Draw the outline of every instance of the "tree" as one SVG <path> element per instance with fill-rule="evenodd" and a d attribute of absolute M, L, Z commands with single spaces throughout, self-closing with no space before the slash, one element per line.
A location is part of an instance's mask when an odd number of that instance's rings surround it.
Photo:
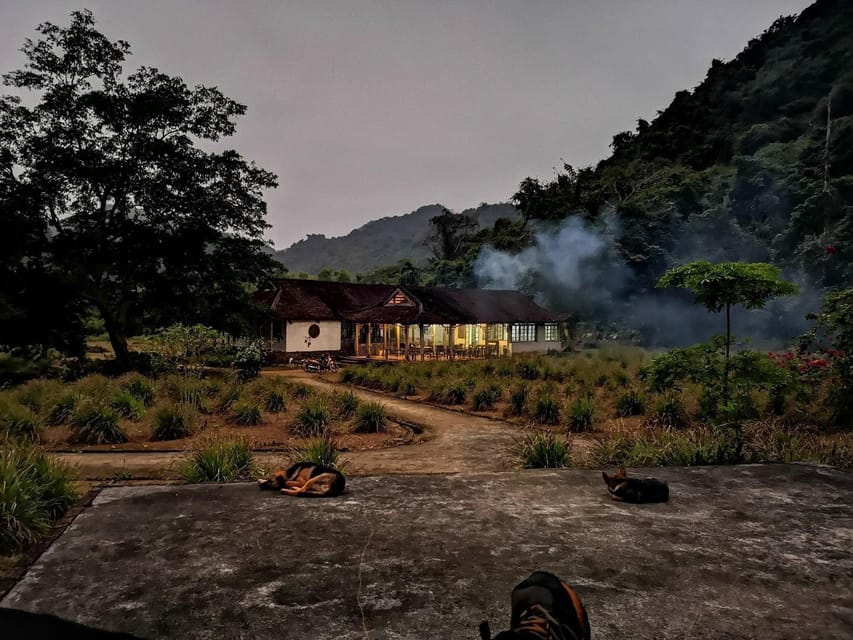
<path fill-rule="evenodd" d="M 477 230 L 477 225 L 468 215 L 455 213 L 446 208 L 442 208 L 443 213 L 430 219 L 432 229 L 429 239 L 436 262 L 443 260 L 455 260 L 465 255 L 469 248 L 471 237 Z"/>
<path fill-rule="evenodd" d="M 768 300 L 779 296 L 795 294 L 799 290 L 793 283 L 780 279 L 780 270 L 775 266 L 764 263 L 750 263 L 732 262 L 715 264 L 705 261 L 697 261 L 668 270 L 658 281 L 657 287 L 678 287 L 690 290 L 694 293 L 696 303 L 701 304 L 714 314 L 726 310 L 725 356 L 725 366 L 723 374 L 723 401 L 728 403 L 728 381 L 730 366 L 731 327 L 731 307 L 738 304 L 750 309 L 764 308 Z"/>
<path fill-rule="evenodd" d="M 37 94 L 35 106 L 25 106 L 17 95 L 0 97 L 0 191 L 6 200 L 26 203 L 20 210 L 36 235 L 28 259 L 41 260 L 51 272 L 62 274 L 74 295 L 100 312 L 118 361 L 128 361 L 127 336 L 144 326 L 161 326 L 175 321 L 208 322 L 222 328 L 235 328 L 249 304 L 248 289 L 270 273 L 274 263 L 263 252 L 266 208 L 262 190 L 276 186 L 276 177 L 230 150 L 205 151 L 198 142 L 214 143 L 234 133 L 236 117 L 245 113 L 246 107 L 228 98 L 214 87 L 188 87 L 183 80 L 143 66 L 123 79 L 121 66 L 131 49 L 126 41 L 112 41 L 97 31 L 90 11 L 72 12 L 70 27 L 40 24 L 38 40 L 27 39 L 22 49 L 27 59 L 24 69 L 3 75 L 4 85 Z"/>

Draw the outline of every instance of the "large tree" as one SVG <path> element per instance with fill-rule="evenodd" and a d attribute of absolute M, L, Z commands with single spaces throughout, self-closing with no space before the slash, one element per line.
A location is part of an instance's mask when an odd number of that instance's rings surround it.
<path fill-rule="evenodd" d="M 97 309 L 103 319 L 118 360 L 128 357 L 127 336 L 142 327 L 178 321 L 205 322 L 227 329 L 248 300 L 247 287 L 266 276 L 273 262 L 264 254 L 265 206 L 262 190 L 276 186 L 276 176 L 243 159 L 235 150 L 213 150 L 217 141 L 234 133 L 236 118 L 245 113 L 246 107 L 226 97 L 216 87 L 188 87 L 182 79 L 145 66 L 124 77 L 121 66 L 131 49 L 126 41 L 112 41 L 97 31 L 90 11 L 73 12 L 69 27 L 40 24 L 38 40 L 27 39 L 22 49 L 27 61 L 23 69 L 3 75 L 4 84 L 34 97 L 4 96 L 0 99 L 0 191 L 4 217 L 17 214 L 31 251 L 21 262 L 38 264 L 55 275 L 85 304 Z M 9 202 L 17 204 L 15 211 L 6 210 Z"/>

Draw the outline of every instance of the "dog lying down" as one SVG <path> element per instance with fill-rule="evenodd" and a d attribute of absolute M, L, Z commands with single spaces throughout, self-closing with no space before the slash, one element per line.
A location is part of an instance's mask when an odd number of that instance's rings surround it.
<path fill-rule="evenodd" d="M 499 633 L 493 640 L 590 640 L 590 628 L 585 608 L 576 592 L 556 576 L 548 572 L 537 571 L 515 587 L 511 596 L 511 613 L 510 630 Z M 480 635 L 482 640 L 492 640 L 491 631 L 488 621 L 480 623 Z"/>
<path fill-rule="evenodd" d="M 65 640 L 142 640 L 136 636 L 124 633 L 106 631 L 59 618 L 51 615 L 33 613 L 21 610 L 6 608 L 0 608 L 0 637 L 4 640 L 30 640 L 54 638 Z"/>
<path fill-rule="evenodd" d="M 628 478 L 624 466 L 618 472 L 611 476 L 602 471 L 602 475 L 611 496 L 614 500 L 637 503 L 667 502 L 669 497 L 669 488 L 667 483 L 653 478 Z"/>
<path fill-rule="evenodd" d="M 259 488 L 263 490 L 280 490 L 283 494 L 305 497 L 333 497 L 341 495 L 345 488 L 345 478 L 339 470 L 329 467 L 308 462 L 299 462 L 284 470 L 277 471 L 266 478 L 258 480 Z"/>

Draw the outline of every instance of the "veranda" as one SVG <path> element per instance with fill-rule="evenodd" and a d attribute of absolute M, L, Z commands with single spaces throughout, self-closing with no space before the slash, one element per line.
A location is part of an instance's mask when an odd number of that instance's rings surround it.
<path fill-rule="evenodd" d="M 357 357 L 397 360 L 468 359 L 496 357 L 511 355 L 510 325 L 505 323 L 411 325 L 374 323 L 356 323 L 354 329 L 354 352 Z"/>

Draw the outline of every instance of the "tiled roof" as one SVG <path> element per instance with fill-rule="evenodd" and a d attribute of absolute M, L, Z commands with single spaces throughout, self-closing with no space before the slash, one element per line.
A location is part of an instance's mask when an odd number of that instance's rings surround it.
<path fill-rule="evenodd" d="M 567 320 L 567 315 L 552 312 L 539 306 L 529 297 L 516 291 L 414 287 L 333 282 L 310 280 L 285 279 L 280 281 L 274 297 L 264 293 L 257 299 L 267 303 L 280 318 L 291 320 L 327 320 L 342 319 L 354 321 L 412 324 L 464 324 L 482 322 L 556 322 Z M 384 305 L 398 288 L 414 302 L 416 306 Z"/>

